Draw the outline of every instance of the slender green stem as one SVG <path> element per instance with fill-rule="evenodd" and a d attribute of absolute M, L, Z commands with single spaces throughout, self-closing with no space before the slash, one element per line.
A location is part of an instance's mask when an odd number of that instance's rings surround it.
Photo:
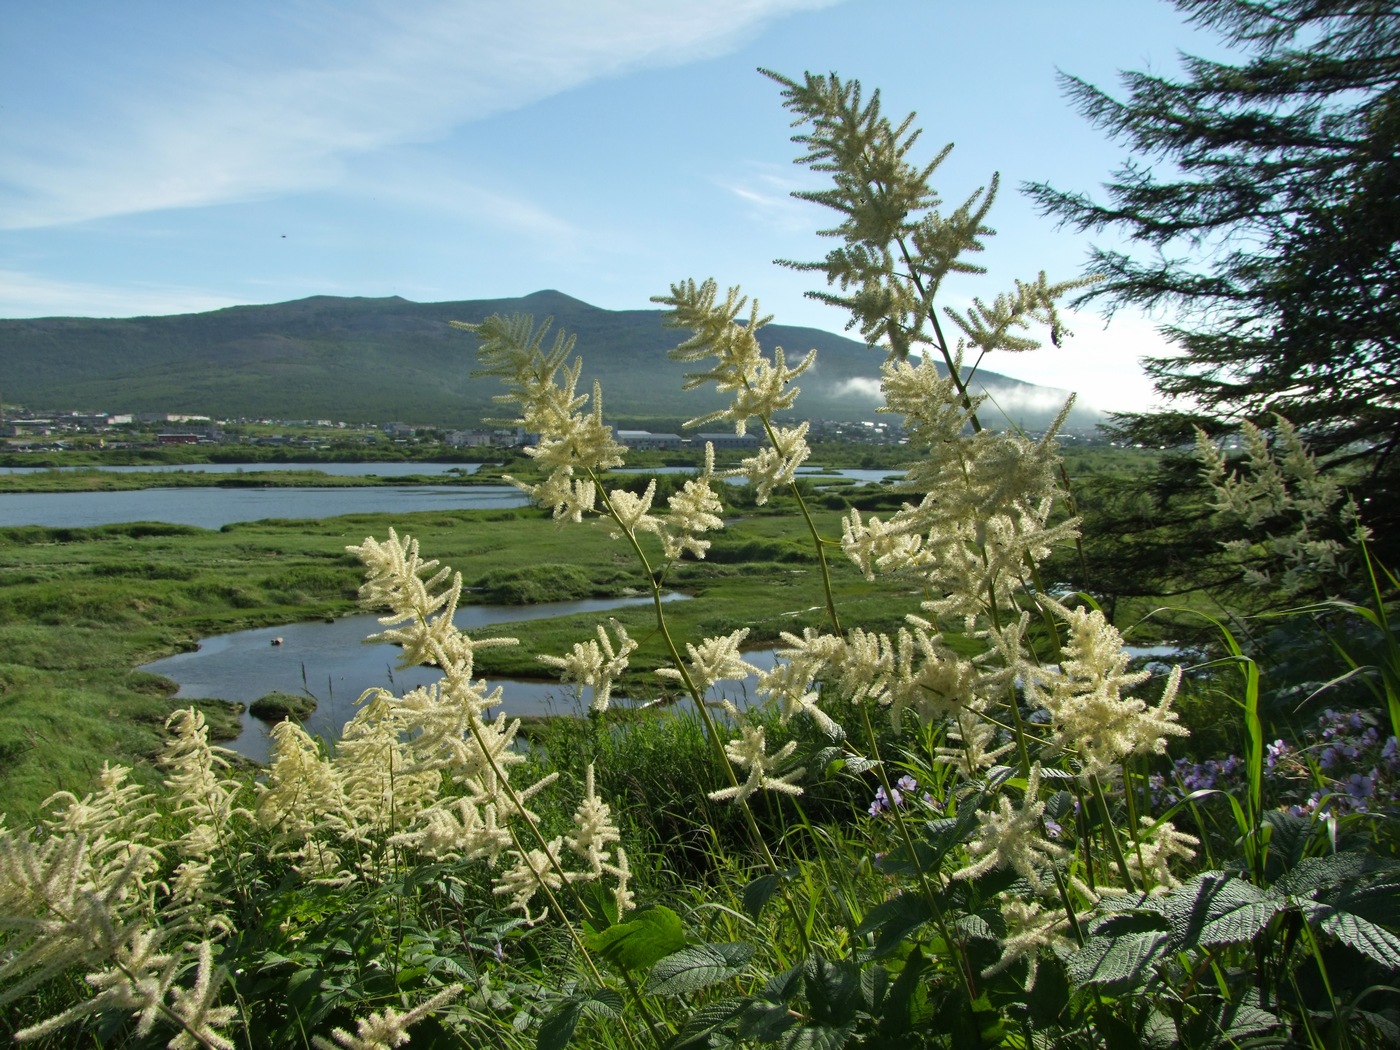
<path fill-rule="evenodd" d="M 1304 916 L 1301 921 L 1302 930 L 1317 968 L 1332 1014 L 1333 1022 L 1332 1029 L 1336 1034 L 1338 1047 L 1343 1050 L 1349 1045 L 1346 1029 L 1346 1025 L 1336 998 L 1320 946 L 1309 922 Z M 1306 1006 L 1300 1011 L 1306 1013 Z"/>
<path fill-rule="evenodd" d="M 1068 894 L 1068 889 L 1058 866 L 1052 863 L 1051 867 L 1053 876 L 1075 940 L 1079 947 L 1083 947 L 1085 940 L 1078 918 Z"/>
<path fill-rule="evenodd" d="M 1093 796 L 1098 806 L 1105 831 L 1105 837 L 1108 842 L 1119 872 L 1130 892 L 1136 891 L 1136 886 L 1122 850 L 1101 783 L 1096 774 L 1089 776 Z"/>
<path fill-rule="evenodd" d="M 602 486 L 598 484 L 606 511 L 625 536 L 650 580 L 658 629 L 682 682 L 682 686 L 694 703 L 705 727 L 707 736 L 718 763 L 728 778 L 730 787 L 737 790 L 741 785 L 726 754 L 718 727 L 705 702 L 704 694 L 692 679 L 669 629 L 661 599 L 661 588 L 658 575 L 652 571 L 650 563 L 633 530 L 624 526 L 612 506 Z M 771 873 L 779 875 L 782 871 L 767 844 L 746 800 L 740 800 L 739 805 L 752 841 Z M 780 889 L 805 950 L 810 950 L 805 926 L 786 886 L 782 885 Z M 590 476 L 597 480 L 590 468 Z"/>
<path fill-rule="evenodd" d="M 1140 824 L 1134 785 L 1134 778 L 1132 773 L 1130 760 L 1125 759 L 1122 767 L 1124 795 L 1128 814 L 1128 830 L 1139 864 L 1139 871 L 1145 879 L 1147 870 L 1142 851 Z M 1144 891 L 1152 888 L 1144 885 Z"/>
<path fill-rule="evenodd" d="M 920 890 L 943 940 L 955 952 L 958 972 L 969 1004 L 977 999 L 975 977 L 962 940 L 954 937 L 952 930 L 948 927 L 944 910 L 935 889 L 931 884 L 927 873 L 919 863 L 915 842 L 901 810 L 892 805 L 892 811 L 903 842 L 917 873 Z M 884 790 L 886 799 L 892 800 L 896 797 L 884 762 L 880 757 L 878 742 L 869 713 L 868 704 L 858 704 L 876 774 Z"/>
<path fill-rule="evenodd" d="M 521 799 L 481 736 L 482 726 L 478 718 L 473 718 L 469 724 L 470 731 L 512 807 L 512 813 L 522 816 L 534 840 L 562 885 L 567 887 L 580 911 L 586 913 L 586 905 L 535 821 L 530 818 Z M 595 963 L 581 935 L 572 922 L 567 921 L 566 913 L 547 881 L 541 877 L 536 877 L 536 884 L 560 917 L 598 987 L 603 989 L 607 984 Z M 524 860 L 528 854 L 516 831 L 515 825 L 507 820 L 506 829 L 517 851 Z M 637 1044 L 631 1028 L 623 1021 L 623 1031 L 629 1045 L 636 1050 Z M 639 994 L 635 1000 L 651 1028 L 651 1019 Z M 662 1041 L 653 1030 L 658 1046 Z"/>
<path fill-rule="evenodd" d="M 825 549 L 831 542 L 820 535 L 799 487 L 794 480 L 789 485 L 813 542 L 820 568 L 827 613 L 833 632 L 839 636 L 842 632 L 841 624 L 834 597 L 829 566 Z M 765 415 L 760 418 L 770 443 L 776 450 L 777 446 L 776 437 L 771 422 Z"/>
<path fill-rule="evenodd" d="M 973 401 L 951 351 L 937 314 L 917 270 L 907 243 L 903 237 L 896 237 L 896 243 L 909 273 L 909 278 L 923 302 L 927 304 L 927 316 L 935 336 L 935 345 L 943 359 L 949 375 L 955 386 L 966 410 L 974 433 L 981 433 L 983 427 L 973 407 Z"/>

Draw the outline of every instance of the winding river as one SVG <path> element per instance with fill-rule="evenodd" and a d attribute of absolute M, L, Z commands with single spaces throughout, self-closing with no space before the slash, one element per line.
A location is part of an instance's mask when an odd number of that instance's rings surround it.
<path fill-rule="evenodd" d="M 319 701 L 316 711 L 303 723 L 308 732 L 334 739 L 356 710 L 356 701 L 367 688 L 383 687 L 398 695 L 439 678 L 435 668 L 396 669 L 398 647 L 385 643 L 365 643 L 364 638 L 383 629 L 374 615 L 357 615 L 330 622 L 309 622 L 217 635 L 202 639 L 197 650 L 159 659 L 139 669 L 169 677 L 180 685 L 175 699 L 222 699 L 249 704 L 270 692 L 309 693 Z M 460 608 L 453 622 L 469 633 L 491 625 L 591 613 L 600 615 L 610 610 L 650 602 L 650 597 L 625 597 L 518 606 L 472 606 Z M 575 713 L 579 708 L 572 687 L 549 681 L 490 679 L 489 686 L 504 685 L 503 711 L 512 716 Z M 269 751 L 268 725 L 245 712 L 240 737 L 223 745 L 255 761 L 266 761 Z M 711 700 L 726 695 L 740 702 L 752 691 L 753 682 L 728 683 L 711 691 Z M 744 658 L 765 669 L 772 668 L 772 651 L 746 653 Z M 667 594 L 666 601 L 683 600 L 684 594 Z"/>

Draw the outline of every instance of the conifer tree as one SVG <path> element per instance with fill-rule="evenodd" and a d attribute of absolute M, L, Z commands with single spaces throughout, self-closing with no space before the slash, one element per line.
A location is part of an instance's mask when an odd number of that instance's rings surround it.
<path fill-rule="evenodd" d="M 1118 416 L 1123 431 L 1148 444 L 1189 444 L 1193 424 L 1220 435 L 1247 421 L 1267 427 L 1278 413 L 1293 421 L 1331 469 L 1345 471 L 1385 557 L 1395 559 L 1394 522 L 1400 514 L 1400 121 L 1400 5 L 1380 0 L 1172 0 L 1191 22 L 1216 32 L 1242 56 L 1236 63 L 1183 56 L 1180 79 L 1137 72 L 1124 73 L 1122 99 L 1075 77 L 1063 78 L 1068 96 L 1089 121 L 1132 150 L 1132 158 L 1114 173 L 1101 199 L 1036 183 L 1026 188 L 1046 213 L 1081 231 L 1117 231 L 1134 244 L 1128 251 L 1096 247 L 1088 268 L 1103 278 L 1075 303 L 1165 308 L 1176 320 L 1163 331 L 1183 353 L 1178 357 L 1149 359 L 1147 370 L 1179 409 Z"/>

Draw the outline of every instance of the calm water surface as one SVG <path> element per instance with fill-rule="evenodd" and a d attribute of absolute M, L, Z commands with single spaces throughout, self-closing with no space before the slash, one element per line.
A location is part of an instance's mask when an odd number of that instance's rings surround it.
<path fill-rule="evenodd" d="M 68 472 L 91 470 L 118 473 L 176 473 L 245 474 L 309 470 L 340 477 L 399 477 L 411 475 L 436 476 L 455 472 L 472 475 L 481 469 L 482 463 L 435 463 L 371 462 L 367 463 L 294 463 L 232 464 L 220 463 L 89 466 L 52 468 L 44 467 L 0 467 L 0 474 L 31 474 L 49 471 Z"/>
<path fill-rule="evenodd" d="M 361 513 L 406 513 L 418 511 L 515 508 L 528 503 L 523 493 L 509 485 L 447 486 L 385 486 L 338 488 L 227 488 L 209 487 L 73 493 L 0 493 L 0 526 L 37 525 L 58 528 L 150 521 L 217 529 L 227 524 L 271 518 L 316 519 Z"/>
<path fill-rule="evenodd" d="M 382 687 L 399 694 L 437 680 L 440 674 L 433 668 L 396 669 L 399 648 L 389 643 L 365 643 L 365 637 L 384 629 L 374 615 L 358 615 L 331 622 L 313 622 L 244 631 L 202 639 L 197 650 L 164 658 L 139 668 L 172 679 L 180 685 L 175 699 L 212 698 L 250 703 L 272 692 L 313 694 L 319 705 L 304 725 L 308 732 L 334 739 L 356 710 L 355 702 L 366 689 Z M 599 614 L 625 606 L 650 603 L 650 597 L 587 600 L 524 606 L 473 606 L 459 609 L 454 623 L 470 633 L 484 626 L 589 613 Z M 578 707 L 572 687 L 549 681 L 490 679 L 489 687 L 504 686 L 503 710 L 510 716 L 573 713 Z M 253 760 L 266 761 L 269 750 L 268 726 L 245 713 L 243 734 L 227 746 Z M 712 699 L 725 694 L 739 700 L 753 691 L 751 683 L 728 683 L 712 691 Z M 764 669 L 772 667 L 772 652 L 757 652 L 744 657 Z M 685 595 L 667 594 L 666 601 L 685 599 Z"/>
<path fill-rule="evenodd" d="M 0 493 L 0 526 L 33 525 L 56 528 L 86 527 L 142 521 L 150 521 L 217 529 L 226 524 L 270 518 L 315 519 L 358 513 L 405 513 L 419 511 L 517 508 L 528 504 L 522 492 L 509 485 L 457 486 L 402 486 L 355 488 L 209 487 L 101 492 L 27 493 Z M 455 469 L 474 474 L 479 464 L 436 464 L 360 463 L 306 465 L 335 476 L 402 476 L 412 474 L 444 474 Z M 132 471 L 238 473 L 251 476 L 277 469 L 225 464 L 190 466 L 100 468 L 120 472 Z M 863 483 L 880 481 L 893 476 L 887 471 L 848 469 L 829 475 Z M 662 468 L 637 473 L 692 473 L 690 468 Z M 15 473 L 36 468 L 0 468 L 0 472 Z M 813 474 L 822 468 L 809 468 L 802 473 Z"/>

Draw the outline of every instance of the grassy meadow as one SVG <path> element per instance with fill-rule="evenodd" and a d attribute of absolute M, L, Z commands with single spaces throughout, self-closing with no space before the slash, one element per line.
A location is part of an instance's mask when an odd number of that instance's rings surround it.
<path fill-rule="evenodd" d="M 234 524 L 217 531 L 151 523 L 58 529 L 19 526 L 0 530 L 0 808 L 14 819 L 30 818 L 46 796 L 60 789 L 81 792 L 91 785 L 103 761 L 134 763 L 155 753 L 174 703 L 170 681 L 133 669 L 156 658 L 192 648 L 203 635 L 354 613 L 362 569 L 346 548 L 371 535 L 382 539 L 390 526 L 421 539 L 424 550 L 463 573 L 466 603 L 517 604 L 640 593 L 646 583 L 602 526 L 563 528 L 538 510 L 349 516 L 321 521 L 268 521 Z M 816 621 L 823 596 L 802 526 L 778 507 L 749 511 L 719 536 L 707 560 L 678 565 L 667 586 L 709 600 L 673 604 L 667 613 L 690 638 L 749 626 L 754 646 Z M 592 619 L 580 617 L 497 629 L 521 637 L 522 647 L 483 652 L 481 671 L 511 677 L 549 677 L 537 654 L 562 652 L 594 631 Z M 647 671 L 663 659 L 649 608 L 632 608 L 615 614 L 643 644 L 634 661 L 633 695 L 653 696 L 661 684 Z M 872 618 L 893 624 L 905 609 L 891 606 L 851 568 L 837 573 L 842 599 Z M 200 704 L 217 735 L 236 732 L 237 714 L 218 702 Z M 837 510 L 818 511 L 826 531 L 836 531 Z"/>

